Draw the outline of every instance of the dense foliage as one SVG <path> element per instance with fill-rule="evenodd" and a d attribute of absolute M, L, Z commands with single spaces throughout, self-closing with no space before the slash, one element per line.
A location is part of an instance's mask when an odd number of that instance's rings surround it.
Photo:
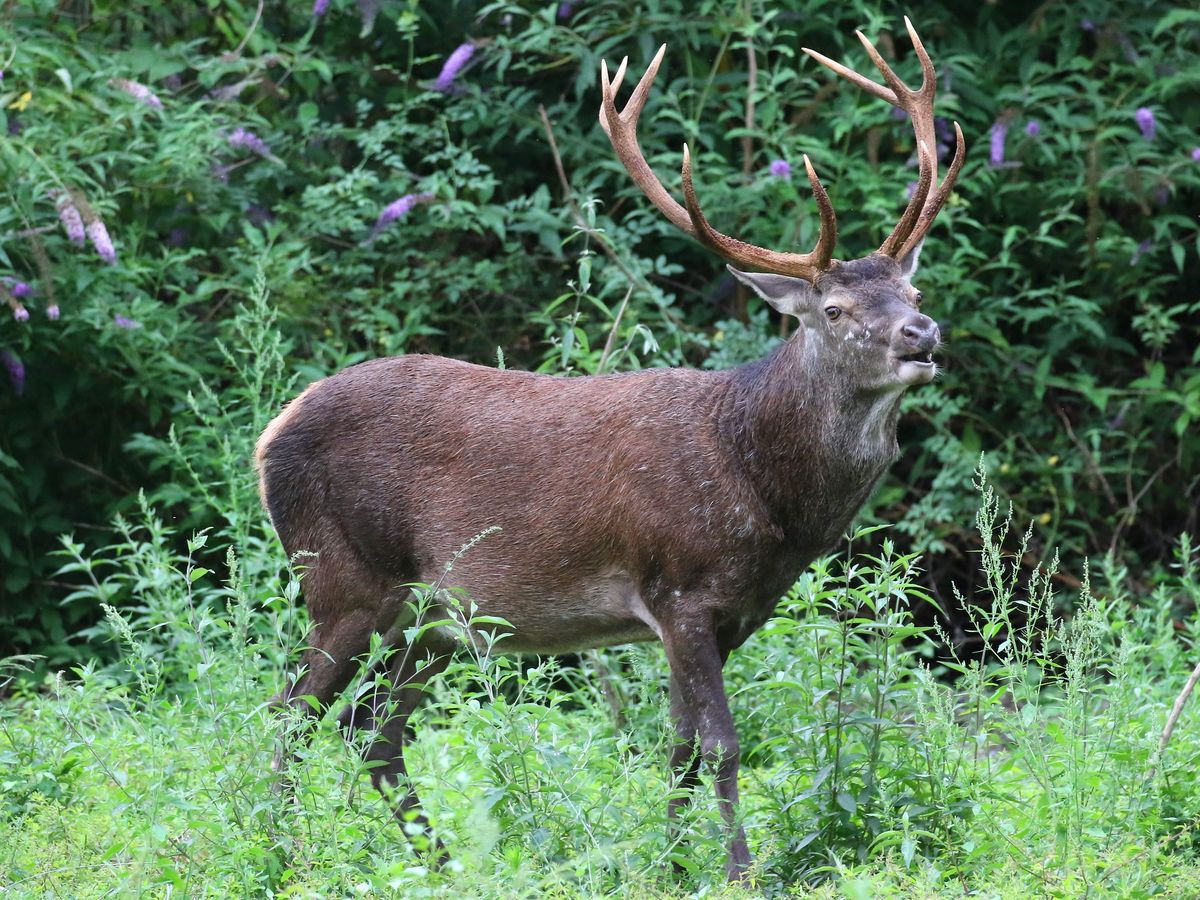
<path fill-rule="evenodd" d="M 666 184 L 677 189 L 681 142 L 692 146 L 706 212 L 720 228 L 766 246 L 809 248 L 817 221 L 799 160 L 809 153 L 840 212 L 840 258 L 870 252 L 900 214 L 916 170 L 911 128 L 883 103 L 841 84 L 799 52 L 806 45 L 867 70 L 853 31 L 860 27 L 911 83 L 919 71 L 893 5 L 863 0 L 584 0 L 575 3 L 215 0 L 189 5 L 30 1 L 0 7 L 0 657 L 0 687 L 0 890 L 57 894 L 577 896 L 718 892 L 722 839 L 713 803 L 695 804 L 689 846 L 668 845 L 664 830 L 665 664 L 657 648 L 637 647 L 597 656 L 617 678 L 603 687 L 590 667 L 471 653 L 436 683 L 411 766 L 434 823 L 457 860 L 441 873 L 404 842 L 329 718 L 293 770 L 296 804 L 271 792 L 268 762 L 285 719 L 265 706 L 305 637 L 298 585 L 259 506 L 250 458 L 259 430 L 304 383 L 368 357 L 422 351 L 566 375 L 663 365 L 731 366 L 761 355 L 787 331 L 708 254 L 654 213 L 614 158 L 596 121 L 599 61 L 628 55 L 637 73 L 665 39 L 669 54 L 640 127 L 643 150 Z M 947 338 L 944 377 L 905 400 L 901 459 L 863 518 L 895 527 L 857 533 L 846 557 L 818 562 L 728 669 L 745 757 L 745 818 L 763 889 L 865 896 L 1199 893 L 1195 729 L 1182 726 L 1164 751 L 1158 733 L 1196 647 L 1200 486 L 1200 228 L 1199 12 L 1160 4 L 1096 1 L 1077 4 L 922 4 L 916 23 L 940 70 L 938 113 L 963 125 L 968 163 L 921 256 L 920 285 Z M 1011 535 L 997 489 L 1034 528 Z M 1074 611 L 1060 621 L 1053 587 L 1065 586 Z M 1035 567 L 1061 546 L 1062 569 Z"/>
<path fill-rule="evenodd" d="M 669 58 L 640 129 L 648 157 L 671 185 L 684 138 L 696 149 L 706 211 L 724 228 L 769 246 L 808 246 L 816 231 L 814 210 L 798 166 L 802 152 L 813 157 L 841 214 L 840 256 L 869 252 L 901 211 L 914 169 L 911 129 L 878 100 L 841 85 L 797 51 L 805 45 L 866 65 L 852 30 L 861 26 L 911 80 L 917 66 L 895 15 L 871 3 L 597 2 L 553 4 L 345 2 L 265 8 L 215 0 L 204 7 L 7 5 L 0 14 L 1 165 L 7 194 L 0 204 L 0 279 L 13 315 L 0 320 L 0 344 L 10 382 L 0 387 L 0 616 L 6 643 L 69 659 L 68 638 L 95 610 L 59 602 L 69 586 L 50 551 L 65 530 L 90 546 L 104 542 L 108 520 L 143 488 L 184 528 L 210 526 L 267 539 L 244 477 L 246 438 L 298 384 L 368 356 L 423 350 L 550 371 L 595 371 L 615 330 L 604 366 L 729 365 L 761 353 L 781 328 L 731 284 L 718 263 L 648 208 L 614 158 L 596 122 L 598 60 L 629 54 L 636 70 L 666 37 Z M 1175 535 L 1196 526 L 1200 392 L 1195 319 L 1200 168 L 1194 95 L 1200 15 L 1183 9 L 1103 2 L 1038 7 L 925 5 L 918 23 L 941 71 L 939 111 L 964 125 L 969 162 L 922 258 L 921 286 L 948 339 L 940 385 L 912 394 L 901 433 L 906 452 L 871 516 L 900 523 L 902 542 L 929 554 L 927 587 L 944 599 L 949 577 L 970 578 L 969 472 L 986 449 L 1023 514 L 1042 517 L 1046 542 L 1090 556 L 1113 551 L 1143 586 L 1158 579 Z M 238 386 L 235 369 L 252 353 L 240 316 L 258 268 L 273 291 L 271 310 L 287 361 L 265 384 Z M 70 205 L 107 232 L 110 245 L 75 246 L 59 215 Z M 546 109 L 571 192 L 560 186 L 539 108 Z M 213 500 L 236 489 L 234 512 Z"/>

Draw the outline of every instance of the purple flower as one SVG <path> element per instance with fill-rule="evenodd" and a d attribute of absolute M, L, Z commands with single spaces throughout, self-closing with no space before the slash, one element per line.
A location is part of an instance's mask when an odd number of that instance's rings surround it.
<path fill-rule="evenodd" d="M 989 162 L 992 167 L 1003 167 L 1005 156 L 1005 144 L 1008 127 L 1006 123 L 996 122 L 990 130 L 990 147 Z"/>
<path fill-rule="evenodd" d="M 557 19 L 561 21 L 569 19 L 573 13 L 575 4 L 572 2 L 562 2 L 558 5 L 557 12 Z"/>
<path fill-rule="evenodd" d="M 460 44 L 446 60 L 433 86 L 434 90 L 448 93 L 453 87 L 455 81 L 464 67 L 471 58 L 475 51 L 475 45 L 469 42 Z"/>
<path fill-rule="evenodd" d="M 77 246 L 82 247 L 85 243 L 85 229 L 79 211 L 72 201 L 69 195 L 64 193 L 58 201 L 58 211 L 60 220 L 64 226 L 69 240 Z"/>
<path fill-rule="evenodd" d="M 12 296 L 18 298 L 29 298 L 34 292 L 33 287 L 27 283 L 23 282 L 15 282 L 10 289 Z"/>
<path fill-rule="evenodd" d="M 1032 137 L 1037 137 L 1041 132 L 1041 126 L 1039 120 L 1030 120 L 1025 127 L 1026 134 Z"/>
<path fill-rule="evenodd" d="M 1081 29 L 1085 31 L 1091 32 L 1095 30 L 1095 25 L 1093 20 L 1086 18 L 1080 21 L 1080 25 Z"/>
<path fill-rule="evenodd" d="M 1138 244 L 1130 258 L 1129 264 L 1132 266 L 1137 264 L 1141 257 L 1147 253 L 1154 247 L 1154 241 L 1150 239 L 1146 239 Z"/>
<path fill-rule="evenodd" d="M 86 233 L 97 253 L 106 263 L 113 264 L 117 261 L 116 253 L 104 223 L 98 217 L 86 226 Z"/>
<path fill-rule="evenodd" d="M 7 371 L 11 386 L 15 394 L 19 396 L 24 392 L 26 374 L 25 367 L 19 358 L 11 352 L 5 350 L 0 352 L 0 360 Z"/>
<path fill-rule="evenodd" d="M 785 159 L 774 159 L 769 166 L 769 173 L 773 176 L 790 180 L 792 172 L 792 167 Z"/>
<path fill-rule="evenodd" d="M 19 303 L 12 303 L 13 316 L 16 321 L 23 323 L 28 321 L 30 317 L 29 313 L 26 307 Z"/>
<path fill-rule="evenodd" d="M 330 0 L 314 0 L 312 11 L 312 17 L 322 17 L 328 11 Z"/>
<path fill-rule="evenodd" d="M 56 303 L 48 306 L 46 310 L 47 319 L 48 318 L 53 321 L 57 321 L 60 317 L 60 307 Z"/>
<path fill-rule="evenodd" d="M 259 204 L 252 203 L 247 206 L 245 210 L 245 216 L 248 222 L 254 226 L 261 227 L 267 223 L 276 219 L 276 216 L 270 208 Z"/>
<path fill-rule="evenodd" d="M 271 151 L 264 141 L 250 130 L 238 126 L 227 137 L 227 141 L 230 146 L 236 149 L 245 149 L 263 157 L 271 157 Z"/>
<path fill-rule="evenodd" d="M 907 199 L 911 200 L 918 186 L 918 181 L 909 181 L 906 187 L 906 195 Z"/>
<path fill-rule="evenodd" d="M 387 226 L 408 214 L 417 204 L 431 201 L 434 197 L 432 193 L 407 194 L 387 205 L 380 214 L 366 243 L 372 243 Z"/>
<path fill-rule="evenodd" d="M 115 314 L 113 318 L 114 325 L 119 328 L 127 330 L 137 329 L 142 327 L 141 323 L 135 320 L 119 314 Z"/>
<path fill-rule="evenodd" d="M 1191 152 L 1191 157 L 1193 161 L 1200 162 L 1200 147 L 1195 147 Z"/>
<path fill-rule="evenodd" d="M 160 99 L 146 86 L 129 79 L 118 78 L 111 81 L 112 85 L 130 96 L 155 109 L 161 109 L 163 105 Z"/>
<path fill-rule="evenodd" d="M 1156 133 L 1156 121 L 1153 112 L 1147 107 L 1139 107 L 1135 113 L 1135 120 L 1144 138 L 1148 141 L 1154 141 Z"/>

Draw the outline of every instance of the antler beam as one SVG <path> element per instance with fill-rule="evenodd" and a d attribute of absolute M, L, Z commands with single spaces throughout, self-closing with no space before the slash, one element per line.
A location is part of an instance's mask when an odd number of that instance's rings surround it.
<path fill-rule="evenodd" d="M 599 116 L 601 125 L 621 161 L 640 189 L 669 221 L 734 264 L 762 271 L 802 278 L 811 281 L 831 265 L 837 230 L 833 207 L 808 158 L 804 158 L 806 170 L 818 204 L 820 219 L 820 232 L 814 250 L 807 254 L 785 253 L 752 245 L 712 229 L 702 212 L 693 187 L 689 149 L 684 145 L 683 184 L 687 208 L 682 207 L 663 186 L 644 158 L 636 134 L 637 123 L 666 50 L 665 43 L 653 59 L 623 110 L 616 111 L 615 96 L 626 72 L 627 59 L 623 60 L 610 83 L 606 61 L 601 63 L 602 102 Z"/>
<path fill-rule="evenodd" d="M 751 269 L 815 281 L 819 274 L 837 264 L 832 256 L 837 236 L 836 216 L 829 198 L 808 157 L 804 156 L 805 168 L 818 206 L 820 227 L 815 249 L 805 254 L 782 252 L 751 245 L 714 229 L 703 214 L 694 188 L 690 151 L 684 144 L 682 174 L 685 205 L 681 205 L 659 180 L 645 159 L 637 139 L 637 124 L 665 54 L 666 45 L 662 45 L 635 88 L 624 109 L 617 111 L 616 98 L 628 65 L 624 58 L 610 82 L 606 61 L 601 63 L 602 102 L 598 118 L 618 157 L 640 189 L 670 222 L 731 262 Z M 955 121 L 956 151 L 945 179 L 939 183 L 933 106 L 937 81 L 934 66 L 908 17 L 903 20 L 922 68 L 922 86 L 912 90 L 899 78 L 863 33 L 855 32 L 886 83 L 882 85 L 813 50 L 802 48 L 809 56 L 862 89 L 909 113 L 917 142 L 918 180 L 909 204 L 878 252 L 901 259 L 920 244 L 953 187 L 965 159 L 965 144 L 960 126 Z"/>
<path fill-rule="evenodd" d="M 922 68 L 921 87 L 913 91 L 898 77 L 869 40 L 858 30 L 856 34 L 887 84 L 881 85 L 853 70 L 811 49 L 802 48 L 810 57 L 869 93 L 907 112 L 911 119 L 917 143 L 918 183 L 909 204 L 897 225 L 878 250 L 882 253 L 897 258 L 903 258 L 921 242 L 952 189 L 965 159 L 965 144 L 960 126 L 955 121 L 956 151 L 944 181 L 938 184 L 934 108 L 936 73 L 932 62 L 909 18 L 905 16 L 904 23 Z"/>

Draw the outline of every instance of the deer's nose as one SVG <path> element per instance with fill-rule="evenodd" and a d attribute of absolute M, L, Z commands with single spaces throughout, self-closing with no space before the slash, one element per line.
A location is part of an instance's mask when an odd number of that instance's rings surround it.
<path fill-rule="evenodd" d="M 940 341 L 940 331 L 937 323 L 926 315 L 919 314 L 904 323 L 901 329 L 901 336 L 915 348 L 920 351 L 931 350 L 937 346 Z"/>

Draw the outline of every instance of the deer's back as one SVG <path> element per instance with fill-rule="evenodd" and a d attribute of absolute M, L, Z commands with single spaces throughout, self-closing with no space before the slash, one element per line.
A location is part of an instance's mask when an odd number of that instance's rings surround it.
<path fill-rule="evenodd" d="M 333 522 L 368 567 L 398 581 L 435 581 L 453 564 L 447 583 L 464 588 L 487 613 L 525 622 L 531 648 L 560 649 L 541 646 L 568 621 L 580 634 L 612 631 L 603 643 L 651 637 L 638 605 L 654 609 L 662 592 L 691 589 L 696 581 L 734 578 L 738 551 L 756 543 L 768 523 L 754 521 L 753 500 L 739 481 L 717 433 L 717 413 L 726 380 L 721 374 L 674 368 L 592 378 L 563 378 L 487 368 L 437 357 L 406 356 L 363 363 L 313 385 L 270 425 L 258 445 L 264 498 L 287 551 L 321 550 L 310 545 Z M 460 555 L 461 547 L 489 528 L 500 528 Z"/>

